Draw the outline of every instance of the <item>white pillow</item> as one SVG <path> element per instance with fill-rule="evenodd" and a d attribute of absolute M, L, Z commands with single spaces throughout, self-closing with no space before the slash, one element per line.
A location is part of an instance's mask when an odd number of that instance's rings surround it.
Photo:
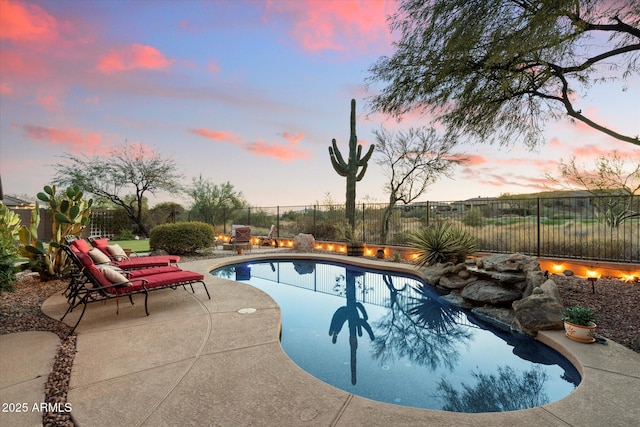
<path fill-rule="evenodd" d="M 113 270 L 120 273 L 124 275 L 124 270 L 117 266 L 110 264 L 100 264 L 102 265 L 97 265 L 97 268 L 101 271 L 108 269 Z"/>
<path fill-rule="evenodd" d="M 121 284 L 124 286 L 130 286 L 131 282 L 122 274 L 114 269 L 108 268 L 103 268 L 101 270 L 105 277 L 113 284 Z"/>
<path fill-rule="evenodd" d="M 118 260 L 127 259 L 129 259 L 128 258 L 125 252 L 120 246 L 119 244 L 115 244 L 111 245 L 108 245 L 107 248 L 108 252 L 115 258 Z"/>
<path fill-rule="evenodd" d="M 94 248 L 89 251 L 89 256 L 91 257 L 95 264 L 109 264 L 111 261 L 107 255 L 106 255 L 100 250 L 96 248 Z"/>

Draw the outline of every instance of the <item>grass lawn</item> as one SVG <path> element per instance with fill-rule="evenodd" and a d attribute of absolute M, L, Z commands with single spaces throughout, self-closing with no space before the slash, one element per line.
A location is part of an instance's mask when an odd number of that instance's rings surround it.
<path fill-rule="evenodd" d="M 150 252 L 149 241 L 147 238 L 146 240 L 128 240 L 110 241 L 110 244 L 116 244 L 120 245 L 124 249 L 130 249 L 134 252 L 140 253 L 143 252 Z"/>

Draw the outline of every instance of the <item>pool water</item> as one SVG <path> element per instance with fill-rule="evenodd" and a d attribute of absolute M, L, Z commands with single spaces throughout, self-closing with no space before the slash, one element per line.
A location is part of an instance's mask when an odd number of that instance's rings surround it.
<path fill-rule="evenodd" d="M 416 277 L 324 261 L 295 259 L 288 260 L 258 261 L 227 266 L 211 271 L 213 275 L 250 284 L 268 293 L 280 306 L 282 313 L 282 328 L 281 345 L 289 357 L 301 368 L 323 381 L 351 393 L 378 401 L 414 407 L 460 412 L 496 412 L 530 408 L 559 400 L 571 393 L 581 380 L 578 372 L 563 356 L 545 345 L 525 335 L 493 329 L 469 313 L 439 301 L 437 290 Z"/>

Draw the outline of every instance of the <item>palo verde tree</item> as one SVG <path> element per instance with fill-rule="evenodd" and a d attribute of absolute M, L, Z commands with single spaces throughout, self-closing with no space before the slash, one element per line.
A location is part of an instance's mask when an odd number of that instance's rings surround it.
<path fill-rule="evenodd" d="M 396 43 L 393 56 L 379 58 L 370 69 L 369 83 L 386 85 L 371 100 L 370 106 L 373 111 L 399 116 L 414 109 L 431 114 L 451 133 L 463 134 L 488 143 L 497 141 L 503 144 L 521 142 L 531 147 L 544 142 L 542 130 L 548 120 L 568 116 L 570 121 L 578 121 L 616 139 L 640 145 L 637 129 L 620 130 L 611 128 L 593 115 L 579 96 L 585 94 L 597 83 L 621 83 L 624 91 L 627 77 L 638 74 L 638 61 L 640 50 L 640 0 L 613 1 L 591 0 L 402 0 L 398 12 L 391 17 L 391 30 L 399 33 L 400 38 Z"/>
<path fill-rule="evenodd" d="M 98 156 L 74 155 L 66 153 L 62 156 L 67 162 L 55 164 L 56 172 L 54 179 L 55 184 L 75 186 L 100 198 L 106 199 L 115 205 L 124 209 L 131 220 L 137 225 L 139 233 L 149 238 L 149 232 L 143 222 L 143 202 L 147 193 L 154 194 L 161 191 L 175 192 L 180 190 L 179 180 L 182 178 L 173 159 L 161 157 L 154 149 L 138 144 L 126 143 L 125 145 L 115 148 L 107 156 Z M 132 190 L 134 195 L 127 202 L 127 196 L 131 195 Z"/>
<path fill-rule="evenodd" d="M 370 146 L 366 154 L 362 157 L 362 145 L 357 144 L 356 125 L 356 102 L 354 98 L 351 100 L 350 127 L 349 150 L 347 161 L 345 161 L 337 146 L 336 139 L 332 139 L 332 144 L 329 148 L 330 159 L 333 167 L 340 176 L 346 177 L 346 215 L 352 234 L 355 229 L 355 211 L 356 189 L 356 183 L 363 178 L 367 168 L 368 162 L 372 155 L 374 150 L 374 145 Z"/>
<path fill-rule="evenodd" d="M 455 145 L 455 140 L 438 137 L 434 128 L 412 128 L 407 131 L 394 133 L 382 128 L 378 131 L 374 131 L 378 148 L 375 157 L 377 164 L 383 167 L 388 180 L 385 186 L 385 190 L 389 195 L 389 201 L 384 211 L 380 237 L 382 242 L 386 242 L 389 229 L 389 224 L 394 208 L 398 202 L 409 204 L 422 195 L 430 185 L 437 181 L 442 176 L 448 176 L 454 166 L 465 162 L 466 158 L 459 154 L 451 153 Z"/>
<path fill-rule="evenodd" d="M 219 185 L 215 184 L 199 175 L 199 178 L 192 178 L 192 185 L 185 191 L 193 200 L 191 211 L 199 215 L 199 220 L 212 225 L 223 223 L 223 214 L 230 215 L 236 209 L 243 207 L 245 204 L 242 193 L 234 190 L 233 185 L 228 181 Z"/>

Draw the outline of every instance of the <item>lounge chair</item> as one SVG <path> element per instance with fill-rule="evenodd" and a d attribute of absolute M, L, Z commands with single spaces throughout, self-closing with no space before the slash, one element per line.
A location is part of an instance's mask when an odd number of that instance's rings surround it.
<path fill-rule="evenodd" d="M 278 242 L 276 236 L 275 238 L 276 230 L 276 226 L 272 225 L 269 232 L 267 236 L 259 236 L 257 237 L 259 246 L 273 246 L 278 247 Z"/>
<path fill-rule="evenodd" d="M 109 245 L 108 239 L 102 238 L 92 239 L 90 245 L 83 239 L 76 239 L 69 243 L 72 248 L 84 253 L 88 253 L 94 260 L 95 264 L 103 264 L 109 262 L 125 270 L 176 265 L 176 267 L 181 257 L 174 255 L 143 256 L 130 258 L 123 254 L 119 254 L 115 245 Z M 99 255 L 104 254 L 108 259 L 108 261 Z M 97 249 L 91 252 L 93 248 Z"/>
<path fill-rule="evenodd" d="M 169 288 L 176 290 L 181 285 L 184 289 L 187 285 L 194 292 L 193 284 L 198 282 L 202 284 L 209 299 L 211 299 L 202 274 L 181 269 L 175 266 L 154 267 L 142 270 L 125 271 L 111 265 L 96 265 L 88 254 L 76 251 L 69 245 L 63 245 L 62 247 L 72 261 L 75 268 L 72 273 L 72 278 L 64 293 L 69 307 L 62 317 L 61 321 L 78 306 L 83 305 L 82 312 L 70 333 L 74 331 L 82 319 L 88 303 L 116 299 L 116 313 L 119 314 L 119 297 L 128 297 L 133 306 L 132 296 L 136 294 L 145 294 L 145 313 L 149 316 L 148 305 L 148 296 L 151 291 Z"/>

